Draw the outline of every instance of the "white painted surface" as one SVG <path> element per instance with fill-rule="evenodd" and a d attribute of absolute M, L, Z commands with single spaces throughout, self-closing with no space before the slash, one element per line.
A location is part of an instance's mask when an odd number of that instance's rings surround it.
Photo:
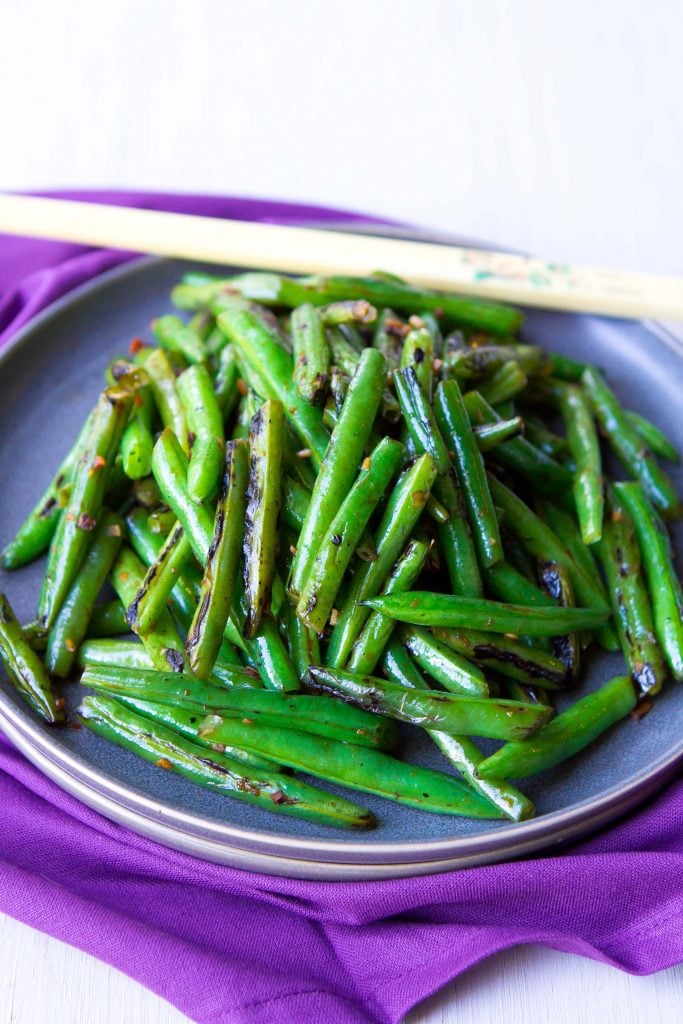
<path fill-rule="evenodd" d="M 326 0 L 194 0 L 193 4 L 131 0 L 110 3 L 3 0 L 0 4 L 2 127 L 0 188 L 107 186 L 245 194 L 308 200 L 364 209 L 514 246 L 550 257 L 683 274 L 681 161 L 683 72 L 679 50 L 683 15 L 679 0 L 576 0 L 570 5 L 508 0 Z M 637 979 L 575 957 L 523 947 L 478 966 L 411 1017 L 412 1024 L 573 1023 L 668 1024 L 681 1019 L 683 971 L 676 968 L 650 979 Z M 32 930 L 0 916 L 0 1024 L 179 1024 L 183 1017 L 120 973 Z"/>

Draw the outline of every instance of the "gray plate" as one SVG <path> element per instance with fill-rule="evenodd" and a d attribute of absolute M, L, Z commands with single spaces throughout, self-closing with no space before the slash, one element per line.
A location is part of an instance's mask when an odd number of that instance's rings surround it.
<path fill-rule="evenodd" d="M 274 816 L 203 790 L 163 771 L 157 771 L 83 730 L 48 730 L 29 714 L 4 681 L 0 682 L 0 724 L 18 747 L 52 779 L 103 814 L 165 844 L 217 862 L 283 875 L 335 879 L 378 878 L 431 872 L 509 858 L 556 845 L 604 825 L 652 794 L 680 765 L 683 749 L 674 701 L 681 699 L 678 687 L 668 687 L 645 720 L 625 722 L 572 762 L 532 779 L 523 786 L 537 806 L 538 818 L 522 824 L 479 822 L 426 814 L 370 797 L 361 800 L 376 813 L 380 825 L 372 834 L 347 836 L 319 826 Z M 124 351 L 133 335 L 146 334 L 151 318 L 168 308 L 168 290 L 186 267 L 179 262 L 146 260 L 109 273 L 55 304 L 19 335 L 0 358 L 0 545 L 9 539 L 50 478 L 101 387 L 103 367 L 111 356 Z M 683 352 L 677 341 L 655 326 L 533 311 L 527 316 L 526 339 L 603 365 L 624 401 L 653 419 L 683 448 L 683 431 L 675 413 L 683 386 Z M 0 576 L 0 584 L 22 618 L 32 618 L 43 564 Z M 590 664 L 584 689 L 594 688 L 622 668 L 621 658 L 600 656 Z M 415 730 L 405 732 L 409 756 L 424 764 L 443 767 L 435 750 Z M 79 687 L 69 686 L 69 704 L 77 703 Z"/>

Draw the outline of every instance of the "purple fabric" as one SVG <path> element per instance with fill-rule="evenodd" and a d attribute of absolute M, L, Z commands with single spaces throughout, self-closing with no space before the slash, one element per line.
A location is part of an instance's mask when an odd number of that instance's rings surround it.
<path fill-rule="evenodd" d="M 483 958 L 512 944 L 535 943 L 597 959 L 634 973 L 647 974 L 683 961 L 683 783 L 679 780 L 637 814 L 595 838 L 557 855 L 426 877 L 370 883 L 318 883 L 274 878 L 212 865 L 155 845 L 87 809 L 46 779 L 0 736 L 0 910 L 115 965 L 203 1024 L 273 1024 L 397 1022 L 416 1003 Z M 66 291 L 131 255 L 0 237 L 0 343 L 40 309 Z M 257 201 L 185 196 L 71 193 L 99 201 L 255 219 L 301 221 L 355 216 L 322 209 Z"/>

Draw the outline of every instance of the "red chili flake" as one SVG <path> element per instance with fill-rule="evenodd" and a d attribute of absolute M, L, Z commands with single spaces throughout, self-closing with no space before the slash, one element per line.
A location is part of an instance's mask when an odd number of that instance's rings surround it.
<path fill-rule="evenodd" d="M 83 512 L 79 517 L 76 524 L 79 529 L 89 532 L 95 528 L 96 524 L 96 520 L 87 513 Z"/>
<path fill-rule="evenodd" d="M 100 455 L 96 455 L 92 463 L 91 467 L 89 471 L 89 477 L 103 468 L 107 466 L 106 460 Z"/>
<path fill-rule="evenodd" d="M 271 799 L 275 804 L 280 804 L 286 801 L 285 795 L 282 791 L 278 790 L 269 795 Z"/>
<path fill-rule="evenodd" d="M 632 720 L 637 722 L 651 710 L 652 706 L 652 700 L 649 698 L 642 698 L 636 707 L 631 711 L 629 716 Z"/>
<path fill-rule="evenodd" d="M 55 705 L 57 709 L 61 711 L 66 707 L 66 703 L 64 697 L 57 697 L 55 700 Z"/>
<path fill-rule="evenodd" d="M 138 353 L 141 349 L 145 347 L 144 341 L 140 337 L 136 337 L 132 339 L 129 345 L 129 354 L 134 355 Z"/>
<path fill-rule="evenodd" d="M 143 400 L 142 396 L 138 393 L 134 396 L 133 403 L 136 407 L 141 407 L 143 404 Z"/>
<path fill-rule="evenodd" d="M 253 719 L 248 718 L 244 718 L 241 720 L 242 724 L 249 725 L 250 725 L 254 724 Z"/>
<path fill-rule="evenodd" d="M 411 498 L 413 506 L 417 508 L 422 507 L 427 503 L 428 497 L 428 493 L 423 490 L 419 490 L 412 493 Z"/>
<path fill-rule="evenodd" d="M 126 582 L 127 581 L 129 577 L 129 573 L 126 571 L 124 571 L 119 574 L 119 578 L 122 582 Z"/>
<path fill-rule="evenodd" d="M 68 651 L 73 652 L 76 650 L 76 643 L 70 638 L 66 638 L 64 641 L 64 645 Z"/>
<path fill-rule="evenodd" d="M 437 357 L 438 358 L 435 358 L 433 362 L 433 366 L 435 371 L 440 371 L 443 366 L 443 360 Z"/>
<path fill-rule="evenodd" d="M 370 470 L 371 466 L 371 461 L 370 457 L 366 457 L 363 461 L 360 467 L 364 470 Z"/>
<path fill-rule="evenodd" d="M 246 382 L 241 378 L 242 377 L 238 378 L 236 386 L 238 391 L 242 396 L 246 396 L 248 392 L 248 387 Z"/>
<path fill-rule="evenodd" d="M 244 667 L 244 672 L 251 677 L 256 679 L 260 678 L 258 671 L 250 666 Z"/>
<path fill-rule="evenodd" d="M 167 758 L 161 758 L 155 762 L 156 766 L 164 769 L 168 770 L 172 769 L 172 764 Z"/>

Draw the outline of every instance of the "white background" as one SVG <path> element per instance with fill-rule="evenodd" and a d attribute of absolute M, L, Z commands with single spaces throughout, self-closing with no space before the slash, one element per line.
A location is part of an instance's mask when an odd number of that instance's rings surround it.
<path fill-rule="evenodd" d="M 681 0 L 516 0 L 343 0 L 197 0 L 190 2 L 0 0 L 0 189 L 106 186 L 243 194 L 307 200 L 353 207 L 525 249 L 553 258 L 683 274 Z M 677 968 L 650 979 L 632 979 L 605 967 L 557 953 L 524 949 L 501 955 L 471 972 L 412 1018 L 414 1024 L 516 1022 L 592 1022 L 630 1024 L 681 1020 L 683 972 Z M 94 1020 L 101 1024 L 167 1024 L 185 1019 L 115 971 L 0 916 L 0 1024 L 63 1024 Z"/>

